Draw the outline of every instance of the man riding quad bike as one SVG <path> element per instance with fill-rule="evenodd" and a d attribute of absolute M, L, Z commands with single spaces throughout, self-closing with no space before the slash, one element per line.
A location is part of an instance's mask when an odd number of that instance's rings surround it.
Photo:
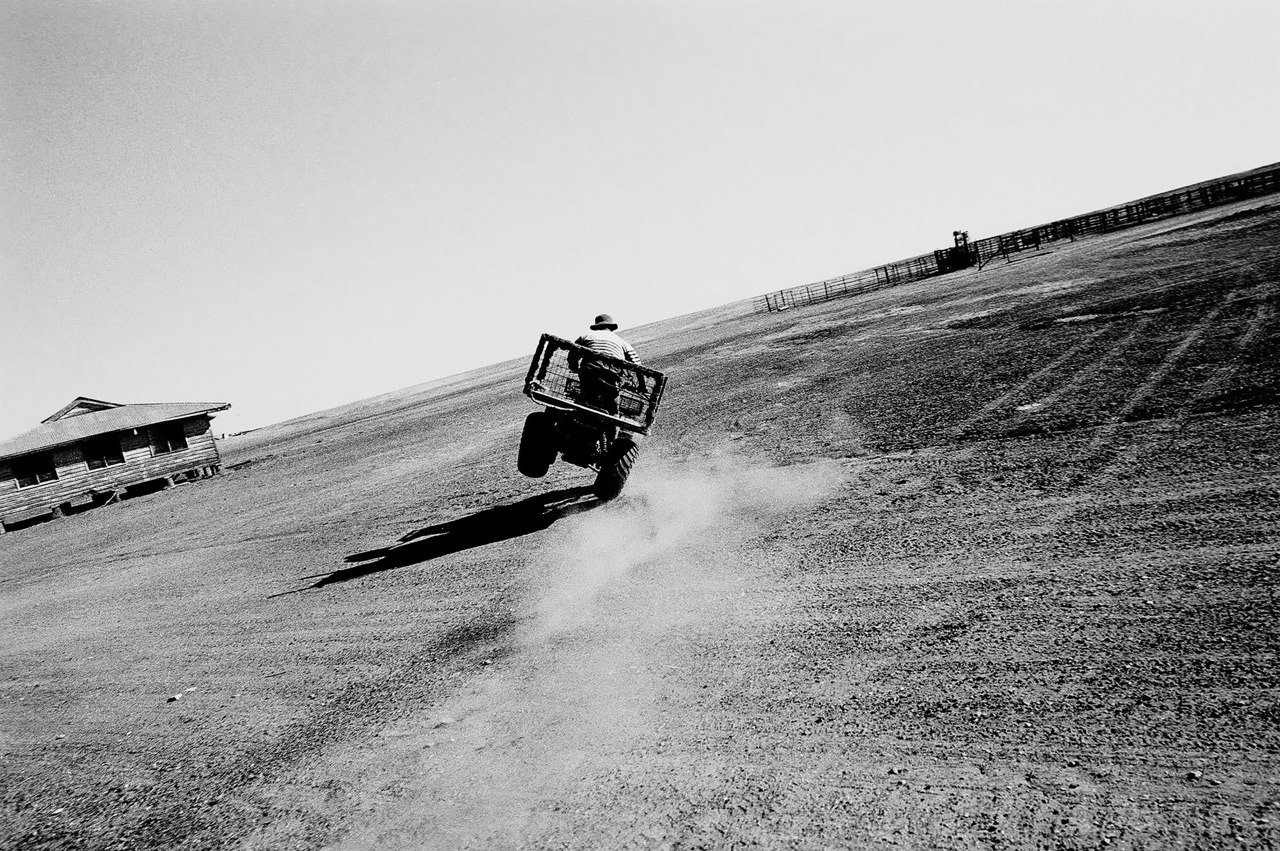
<path fill-rule="evenodd" d="M 541 478 L 558 456 L 567 463 L 598 471 L 593 490 L 600 500 L 612 500 L 620 494 L 638 455 L 640 440 L 649 432 L 666 384 L 664 374 L 634 362 L 605 355 L 581 345 L 547 334 L 542 334 L 525 382 L 524 394 L 547 408 L 529 414 L 525 421 L 516 465 L 523 476 Z"/>

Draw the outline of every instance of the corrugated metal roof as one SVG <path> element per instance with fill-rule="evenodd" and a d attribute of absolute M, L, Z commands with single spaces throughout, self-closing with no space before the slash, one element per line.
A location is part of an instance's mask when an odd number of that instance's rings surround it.
<path fill-rule="evenodd" d="M 0 459 L 45 450 L 102 434 L 143 427 L 154 424 L 229 409 L 231 404 L 219 402 L 180 402 L 168 403 L 127 404 L 117 407 L 78 415 L 48 422 L 26 432 L 0 442 Z"/>

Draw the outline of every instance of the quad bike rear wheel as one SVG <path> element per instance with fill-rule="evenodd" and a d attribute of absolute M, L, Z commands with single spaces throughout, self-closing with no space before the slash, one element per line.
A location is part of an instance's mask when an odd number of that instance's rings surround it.
<path fill-rule="evenodd" d="M 556 457 L 555 426 L 552 414 L 547 411 L 537 411 L 527 415 L 523 429 L 517 459 L 517 467 L 520 473 L 530 478 L 540 478 L 545 476 Z"/>
<path fill-rule="evenodd" d="M 596 497 L 602 501 L 612 500 L 620 495 L 639 452 L 639 445 L 629 437 L 621 436 L 612 445 L 605 461 L 601 466 L 593 488 Z"/>

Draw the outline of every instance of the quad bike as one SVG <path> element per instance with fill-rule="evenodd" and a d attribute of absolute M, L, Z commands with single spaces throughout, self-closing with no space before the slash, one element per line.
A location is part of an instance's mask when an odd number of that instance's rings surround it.
<path fill-rule="evenodd" d="M 542 334 L 525 382 L 524 394 L 547 408 L 529 414 L 525 421 L 516 465 L 523 475 L 537 479 L 545 475 L 558 456 L 567 463 L 598 471 L 593 490 L 601 501 L 618 497 L 638 456 L 640 441 L 649 432 L 665 387 L 665 377 L 661 372 L 636 364 L 604 356 L 553 335 Z"/>

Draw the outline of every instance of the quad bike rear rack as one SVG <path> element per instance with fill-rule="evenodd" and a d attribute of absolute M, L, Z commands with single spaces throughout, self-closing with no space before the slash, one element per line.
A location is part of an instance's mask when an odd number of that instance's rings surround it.
<path fill-rule="evenodd" d="M 560 410 L 577 412 L 632 432 L 647 434 L 652 424 L 665 387 L 665 374 L 651 368 L 605 356 L 550 334 L 542 334 L 527 376 L 524 391 L 534 401 Z M 581 362 L 605 362 L 621 375 L 617 415 L 589 403 L 583 396 L 577 371 L 569 367 L 571 353 Z"/>

